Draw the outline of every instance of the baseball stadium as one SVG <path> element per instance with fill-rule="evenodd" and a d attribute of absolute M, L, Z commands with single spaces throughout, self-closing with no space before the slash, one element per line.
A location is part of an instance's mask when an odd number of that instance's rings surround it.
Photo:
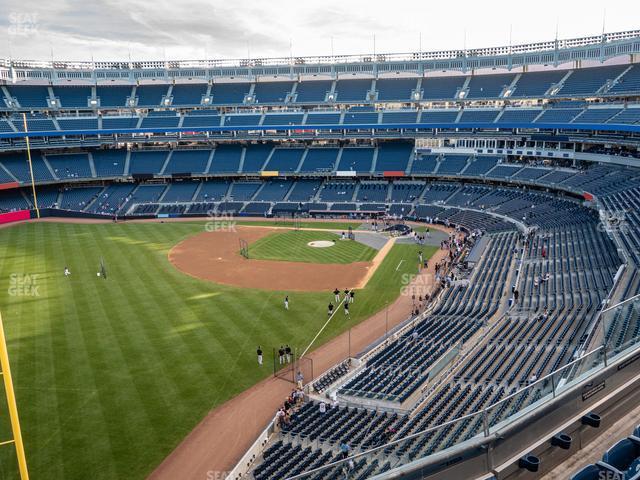
<path fill-rule="evenodd" d="M 518 480 L 522 479 L 623 480 L 640 477 L 640 29 L 503 46 L 387 53 L 226 59 L 115 61 L 0 58 L 0 479 L 300 480 L 371 479 Z"/>

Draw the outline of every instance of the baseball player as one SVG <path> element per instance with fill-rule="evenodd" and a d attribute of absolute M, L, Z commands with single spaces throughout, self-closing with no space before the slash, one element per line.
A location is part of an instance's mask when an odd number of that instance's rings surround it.
<path fill-rule="evenodd" d="M 262 351 L 260 346 L 258 346 L 257 351 L 257 357 L 258 363 L 261 367 L 263 364 L 263 351 Z"/>

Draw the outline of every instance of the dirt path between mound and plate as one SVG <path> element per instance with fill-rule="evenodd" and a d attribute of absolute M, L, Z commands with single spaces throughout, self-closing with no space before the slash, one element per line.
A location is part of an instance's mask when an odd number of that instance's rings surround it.
<path fill-rule="evenodd" d="M 196 427 L 150 475 L 149 480 L 206 480 L 210 478 L 224 478 L 225 472 L 231 471 L 272 419 L 277 409 L 292 389 L 292 384 L 279 378 L 269 377 L 211 411 Z M 351 334 L 347 331 L 306 355 L 312 359 L 314 372 L 321 373 L 346 359 L 349 354 L 349 336 L 351 341 L 351 354 L 355 354 L 385 335 L 387 331 L 408 318 L 413 307 L 411 295 L 401 295 L 386 309 L 379 312 L 351 329 Z M 431 290 L 435 264 L 447 255 L 448 251 L 438 250 L 429 262 L 429 268 L 423 270 L 413 282 L 414 287 L 406 290 L 419 295 Z M 444 230 L 442 226 L 431 227 Z M 334 321 L 341 321 L 338 316 Z"/>
<path fill-rule="evenodd" d="M 356 262 L 348 264 L 312 264 L 303 262 L 245 259 L 239 253 L 240 248 L 239 241 L 244 240 L 250 244 L 278 230 L 270 227 L 246 226 L 237 226 L 233 230 L 209 232 L 203 232 L 187 238 L 173 247 L 168 254 L 169 261 L 179 270 L 191 276 L 221 284 L 254 289 L 288 291 L 331 291 L 339 285 L 360 289 L 364 287 L 393 245 L 393 240 L 389 240 L 371 262 Z"/>

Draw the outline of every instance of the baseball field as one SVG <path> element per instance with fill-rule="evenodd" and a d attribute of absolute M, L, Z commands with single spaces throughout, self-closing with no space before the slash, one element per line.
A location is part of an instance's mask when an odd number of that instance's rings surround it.
<path fill-rule="evenodd" d="M 173 262 L 171 252 L 190 256 L 189 241 L 197 241 L 206 266 L 199 259 L 201 270 L 238 272 L 268 261 L 274 278 L 290 264 L 304 264 L 317 276 L 326 269 L 364 267 L 357 273 L 368 278 L 364 287 L 359 289 L 349 318 L 340 311 L 319 337 L 314 347 L 323 343 L 376 312 L 399 295 L 404 277 L 417 271 L 417 245 L 394 244 L 381 260 L 375 249 L 361 243 L 336 241 L 336 247 L 311 249 L 306 243 L 316 240 L 335 241 L 338 232 L 278 231 L 247 226 L 241 235 L 251 240 L 249 250 L 259 258 L 240 258 L 235 238 L 226 248 L 228 258 L 219 257 L 223 232 L 204 232 L 203 222 L 108 224 L 29 223 L 0 230 L 0 300 L 30 473 L 32 479 L 144 479 L 211 409 L 272 374 L 272 349 L 284 343 L 303 350 L 327 319 L 327 304 L 332 298 L 330 291 L 292 288 L 306 279 L 290 278 L 292 289 L 252 288 L 212 281 Z M 0 449 L 0 479 L 17 478 L 12 449 Z M 0 409 L 0 441 L 10 436 L 4 407 Z M 258 344 L 266 351 L 265 365 L 258 367 L 255 352 Z M 284 311 L 283 296 L 290 296 L 290 311 Z M 97 276 L 102 260 L 108 277 Z M 436 249 L 421 247 L 428 258 Z M 371 275 L 366 277 L 376 258 L 379 262 Z M 340 290 L 352 286 L 338 283 Z M 62 274 L 67 266 L 71 275 Z"/>

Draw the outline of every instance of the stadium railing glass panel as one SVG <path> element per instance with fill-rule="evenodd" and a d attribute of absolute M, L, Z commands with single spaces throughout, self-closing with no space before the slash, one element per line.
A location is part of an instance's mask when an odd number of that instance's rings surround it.
<path fill-rule="evenodd" d="M 602 333 L 606 338 L 605 349 L 606 357 L 607 361 L 615 361 L 619 356 L 624 355 L 637 348 L 640 341 L 640 295 L 636 295 L 602 312 L 601 322 L 603 329 Z"/>
<path fill-rule="evenodd" d="M 610 363 L 637 350 L 640 343 L 640 336 L 631 331 L 629 339 L 618 345 L 601 346 L 583 355 L 557 370 L 537 380 L 531 380 L 529 384 L 484 409 L 440 424 L 406 436 L 401 439 L 365 450 L 361 445 L 355 445 L 350 451 L 351 458 L 340 459 L 339 451 L 335 450 L 334 461 L 326 465 L 288 478 L 292 479 L 337 478 L 350 472 L 350 459 L 357 470 L 356 475 L 360 475 L 369 469 L 369 476 L 392 469 L 455 446 L 458 447 L 479 436 L 488 436 L 543 405 L 569 389 L 585 381 Z M 636 296 L 607 309 L 600 314 L 603 332 L 607 330 L 614 318 L 619 318 L 621 313 L 632 316 L 640 314 L 640 296 Z M 431 412 L 430 415 L 450 415 L 446 412 Z M 311 441 L 309 446 L 319 448 L 321 444 Z"/>

